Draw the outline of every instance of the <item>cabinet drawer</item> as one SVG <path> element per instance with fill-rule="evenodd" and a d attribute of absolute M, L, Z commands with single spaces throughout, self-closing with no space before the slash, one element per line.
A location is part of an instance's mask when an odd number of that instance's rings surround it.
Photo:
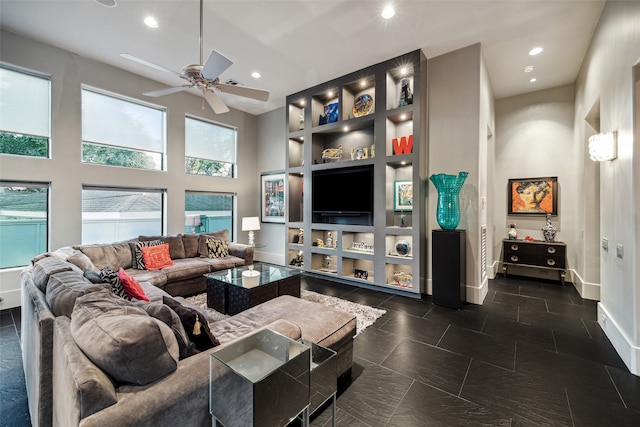
<path fill-rule="evenodd" d="M 566 246 L 563 244 L 539 242 L 513 241 L 505 240 L 503 243 L 503 261 L 509 263 L 562 269 L 566 269 Z"/>

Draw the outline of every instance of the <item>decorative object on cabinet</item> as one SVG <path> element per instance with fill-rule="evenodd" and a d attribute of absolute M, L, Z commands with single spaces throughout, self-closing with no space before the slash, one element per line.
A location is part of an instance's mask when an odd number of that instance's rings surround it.
<path fill-rule="evenodd" d="M 410 180 L 394 180 L 394 210 L 398 211 L 407 210 L 412 210 L 413 206 L 413 182 Z"/>
<path fill-rule="evenodd" d="M 304 113 L 302 112 L 299 117 L 299 130 L 303 130 L 304 128 Z"/>
<path fill-rule="evenodd" d="M 269 173 L 261 175 L 261 201 L 262 205 L 261 220 L 263 222 L 285 223 L 285 173 Z"/>
<path fill-rule="evenodd" d="M 508 215 L 545 215 L 546 214 L 557 215 L 557 201 L 558 197 L 557 188 L 557 177 L 546 177 L 544 178 L 531 178 L 509 179 L 508 184 Z"/>
<path fill-rule="evenodd" d="M 510 224 L 510 228 L 508 232 L 508 239 L 513 240 L 517 239 L 517 232 L 516 225 L 517 224 L 514 223 Z"/>
<path fill-rule="evenodd" d="M 353 113 L 354 117 L 361 117 L 370 114 L 372 110 L 374 105 L 374 101 L 372 96 L 368 94 L 364 94 L 357 97 L 354 103 L 353 109 Z"/>
<path fill-rule="evenodd" d="M 411 92 L 410 83 L 410 78 L 402 78 L 401 81 L 401 91 L 399 103 L 399 107 L 405 106 L 413 103 L 413 96 Z"/>
<path fill-rule="evenodd" d="M 411 287 L 412 286 L 413 278 L 412 274 L 404 272 L 405 271 L 399 271 L 394 273 L 393 274 L 393 285 L 400 287 L 407 288 Z"/>
<path fill-rule="evenodd" d="M 546 224 L 542 229 L 542 233 L 545 241 L 548 242 L 554 242 L 555 240 L 556 232 L 556 228 L 552 225 L 551 220 L 551 214 L 547 214 L 546 217 Z"/>
<path fill-rule="evenodd" d="M 334 103 L 329 104 L 324 108 L 325 116 L 328 124 L 329 123 L 334 123 L 338 121 L 339 104 L 336 102 Z"/>
<path fill-rule="evenodd" d="M 526 274 L 527 270 L 534 270 L 540 273 L 555 273 L 559 274 L 559 280 L 563 285 L 566 274 L 566 244 L 559 242 L 523 241 L 516 241 L 505 239 L 503 241 L 503 272 L 506 278 L 508 268 L 517 267 Z"/>
<path fill-rule="evenodd" d="M 365 148 L 356 148 L 355 151 L 355 157 L 357 160 L 366 159 L 368 158 L 368 147 L 363 147 Z"/>
<path fill-rule="evenodd" d="M 334 248 L 333 241 L 332 233 L 330 232 L 329 231 L 327 237 L 325 241 L 325 246 L 329 248 Z"/>
<path fill-rule="evenodd" d="M 395 155 L 407 154 L 411 154 L 413 150 L 413 134 L 408 136 L 403 136 L 399 138 L 401 139 L 395 138 L 392 139 L 393 149 Z"/>
<path fill-rule="evenodd" d="M 304 251 L 300 250 L 295 257 L 291 260 L 290 265 L 300 267 L 304 266 L 303 265 L 303 252 Z"/>
<path fill-rule="evenodd" d="M 374 158 L 375 156 L 375 144 L 372 144 L 370 147 L 369 152 L 370 158 Z"/>
<path fill-rule="evenodd" d="M 469 172 L 459 172 L 458 175 L 436 174 L 431 175 L 430 179 L 438 191 L 436 218 L 438 223 L 443 230 L 455 230 L 458 225 L 460 220 L 459 197 L 459 193 Z"/>
<path fill-rule="evenodd" d="M 255 246 L 254 233 L 255 230 L 260 230 L 260 222 L 258 217 L 242 217 L 242 231 L 248 231 L 248 246 Z"/>
<path fill-rule="evenodd" d="M 299 229 L 298 238 L 298 244 L 303 244 L 304 242 L 304 229 L 302 228 Z"/>
<path fill-rule="evenodd" d="M 368 271 L 359 269 L 354 269 L 354 276 L 355 278 L 364 279 L 364 280 L 368 279 Z"/>
<path fill-rule="evenodd" d="M 401 221 L 400 228 L 406 228 L 406 216 L 403 211 L 402 213 L 401 211 L 400 219 Z"/>
<path fill-rule="evenodd" d="M 338 148 L 328 148 L 322 151 L 322 159 L 326 161 L 327 160 L 341 160 L 343 152 L 342 145 L 340 144 Z"/>
<path fill-rule="evenodd" d="M 409 243 L 405 240 L 399 240 L 398 242 L 397 240 L 395 247 L 396 253 L 400 256 L 407 256 L 410 252 L 411 247 Z"/>

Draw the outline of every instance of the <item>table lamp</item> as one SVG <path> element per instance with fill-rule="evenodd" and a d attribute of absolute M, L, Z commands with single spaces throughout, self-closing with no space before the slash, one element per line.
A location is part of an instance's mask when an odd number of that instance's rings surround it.
<path fill-rule="evenodd" d="M 242 217 L 242 231 L 249 231 L 248 236 L 249 242 L 247 243 L 251 246 L 255 246 L 254 237 L 254 230 L 260 230 L 260 222 L 258 217 Z"/>

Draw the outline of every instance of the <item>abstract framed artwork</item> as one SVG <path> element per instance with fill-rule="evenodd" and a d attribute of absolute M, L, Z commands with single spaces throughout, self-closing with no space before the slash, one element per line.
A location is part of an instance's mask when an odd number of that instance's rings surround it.
<path fill-rule="evenodd" d="M 508 215 L 547 215 L 545 214 L 557 215 L 558 209 L 558 188 L 557 177 L 545 177 L 541 178 L 530 178 L 508 179 Z"/>
<path fill-rule="evenodd" d="M 403 211 L 412 210 L 413 202 L 413 182 L 410 180 L 395 180 L 394 183 L 394 211 Z"/>
<path fill-rule="evenodd" d="M 261 222 L 285 223 L 285 174 L 279 172 L 275 173 L 261 174 Z"/>

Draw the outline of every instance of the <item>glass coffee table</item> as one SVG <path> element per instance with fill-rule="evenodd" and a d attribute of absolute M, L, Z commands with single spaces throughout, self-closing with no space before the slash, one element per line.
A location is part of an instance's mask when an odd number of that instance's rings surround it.
<path fill-rule="evenodd" d="M 224 314 L 234 315 L 252 307 L 282 295 L 291 295 L 300 298 L 300 284 L 301 274 L 300 270 L 277 265 L 259 262 L 249 266 L 244 266 L 210 273 L 206 275 L 207 289 L 207 303 L 208 307 Z"/>

